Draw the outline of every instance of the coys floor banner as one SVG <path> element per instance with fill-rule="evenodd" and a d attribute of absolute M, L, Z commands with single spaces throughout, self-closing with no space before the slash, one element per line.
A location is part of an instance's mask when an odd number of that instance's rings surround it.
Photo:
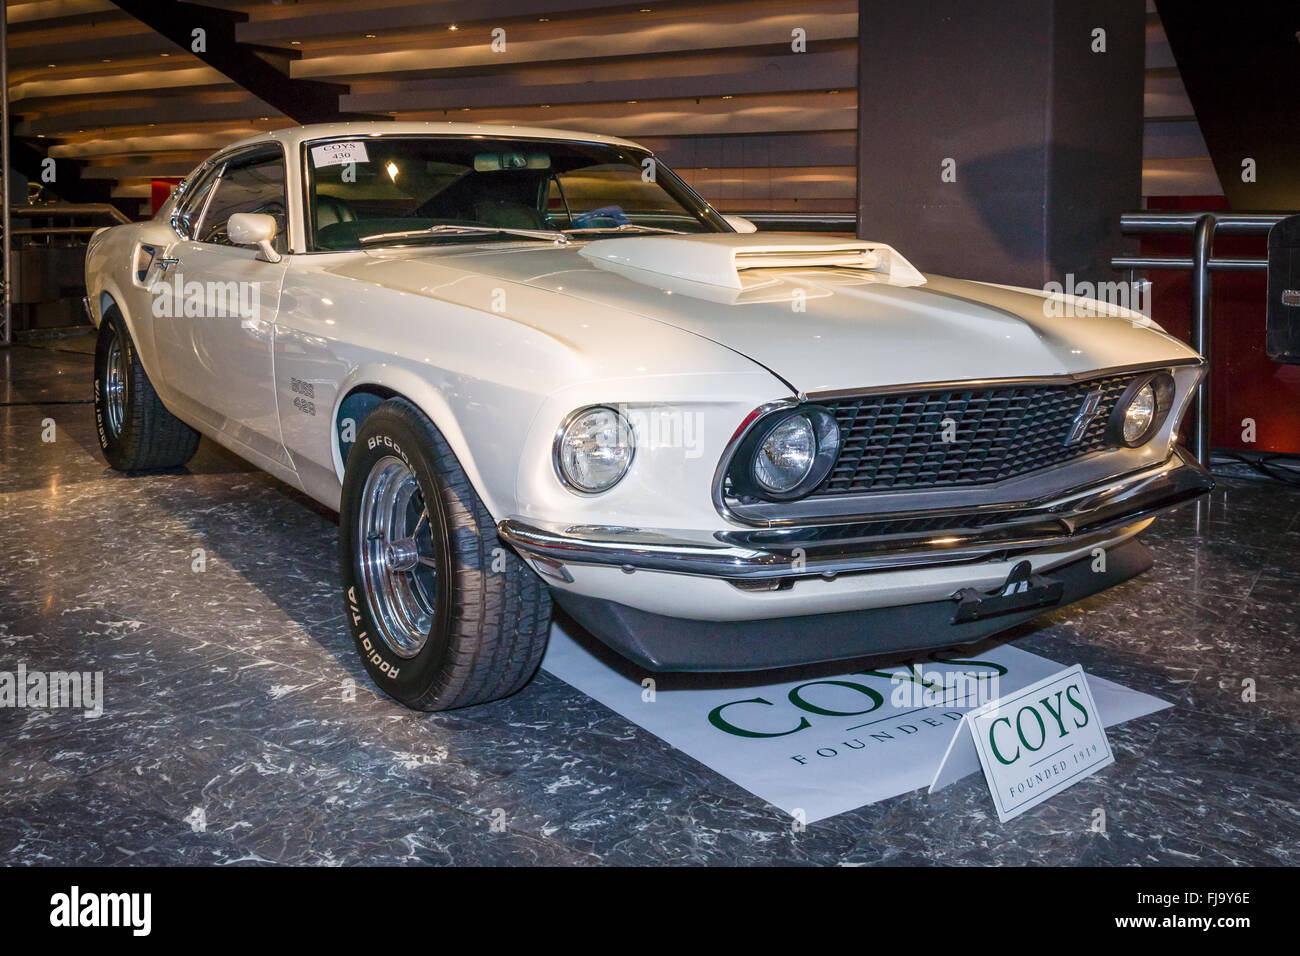
<path fill-rule="evenodd" d="M 981 768 L 972 748 L 949 748 L 966 712 L 1062 670 L 1066 666 L 1006 644 L 972 656 L 941 650 L 914 664 L 875 670 L 820 668 L 817 676 L 779 684 L 759 684 L 749 675 L 636 675 L 630 666 L 616 669 L 570 636 L 556 624 L 542 668 L 778 808 L 809 823 L 922 787 L 939 788 Z M 1169 703 L 1092 675 L 1087 678 L 1106 727 L 1164 709 Z"/>

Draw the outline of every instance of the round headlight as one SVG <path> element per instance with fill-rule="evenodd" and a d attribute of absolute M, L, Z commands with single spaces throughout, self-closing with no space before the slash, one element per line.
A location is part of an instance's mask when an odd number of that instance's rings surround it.
<path fill-rule="evenodd" d="M 577 491 L 590 494 L 606 491 L 618 483 L 626 473 L 634 455 L 635 443 L 631 428 L 620 413 L 609 407 L 596 406 L 577 410 L 567 418 L 557 433 L 555 449 L 556 470 L 563 483 Z"/>
<path fill-rule="evenodd" d="M 1136 379 L 1129 384 L 1118 400 L 1108 422 L 1108 437 L 1111 443 L 1131 447 L 1137 447 L 1150 441 L 1163 424 L 1173 406 L 1174 382 L 1169 373 L 1159 372 Z"/>
<path fill-rule="evenodd" d="M 742 497 L 756 497 L 776 501 L 787 501 L 804 496 L 821 484 L 832 468 L 840 452 L 840 433 L 838 423 L 827 410 L 816 406 L 805 406 L 777 414 L 760 423 L 740 445 L 731 465 L 732 493 Z"/>
<path fill-rule="evenodd" d="M 753 476 L 760 487 L 767 491 L 785 495 L 806 478 L 812 467 L 816 453 L 816 437 L 812 423 L 803 415 L 793 415 L 783 420 L 768 432 L 758 448 L 753 467 Z"/>
<path fill-rule="evenodd" d="M 1129 445 L 1135 445 L 1149 429 L 1157 414 L 1157 405 L 1155 391 L 1149 383 L 1142 386 L 1126 408 L 1122 428 L 1122 440 Z"/>

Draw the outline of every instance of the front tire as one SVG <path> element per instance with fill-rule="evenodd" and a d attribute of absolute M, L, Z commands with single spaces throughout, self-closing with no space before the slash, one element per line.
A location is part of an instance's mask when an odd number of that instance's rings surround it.
<path fill-rule="evenodd" d="M 140 361 L 136 347 L 118 310 L 111 308 L 104 312 L 96 345 L 94 383 L 94 408 L 99 444 L 110 466 L 122 472 L 144 471 L 176 467 L 186 464 L 196 452 L 201 434 L 168 412 L 158 397 Z"/>
<path fill-rule="evenodd" d="M 530 681 L 544 653 L 551 619 L 550 593 L 539 577 L 498 539 L 493 521 L 447 443 L 429 419 L 403 398 L 381 404 L 363 421 L 347 459 L 340 512 L 340 571 L 354 640 L 368 672 L 385 692 L 410 708 L 433 711 L 467 706 L 509 696 Z"/>

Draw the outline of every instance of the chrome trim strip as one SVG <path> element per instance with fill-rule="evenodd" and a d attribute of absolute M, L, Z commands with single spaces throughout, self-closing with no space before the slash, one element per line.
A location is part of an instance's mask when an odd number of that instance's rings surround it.
<path fill-rule="evenodd" d="M 190 177 L 184 180 L 178 185 L 175 195 L 175 200 L 169 220 L 172 229 L 179 238 L 187 239 L 191 238 L 180 228 L 180 219 L 186 191 L 195 183 L 201 180 L 213 166 L 212 160 L 204 160 L 192 173 Z"/>
<path fill-rule="evenodd" d="M 735 452 L 751 430 L 769 415 L 805 402 L 813 403 L 880 394 L 904 393 L 956 388 L 990 388 L 1025 385 L 1071 385 L 1119 375 L 1193 366 L 1204 370 L 1207 364 L 1203 358 L 1197 357 L 1125 366 L 1114 366 L 1085 372 L 1050 375 L 961 380 L 875 386 L 862 388 L 817 391 L 766 403 L 749 415 L 725 446 L 714 475 L 711 487 L 711 497 L 715 508 L 724 519 L 739 524 L 755 527 L 771 526 L 789 522 L 750 516 L 737 512 L 727 503 L 723 488 L 726 475 Z M 827 514 L 803 516 L 800 521 L 834 520 L 841 522 L 867 516 Z M 903 494 L 916 489 L 889 491 L 837 497 L 838 503 L 885 494 Z M 954 495 L 970 489 L 967 485 L 951 489 Z"/>
<path fill-rule="evenodd" d="M 500 521 L 497 534 L 525 557 L 561 564 L 604 566 L 744 580 L 824 576 L 888 568 L 895 569 L 972 561 L 993 556 L 1078 544 L 1130 526 L 1205 493 L 1215 487 L 1210 475 L 1181 447 L 1164 463 L 1118 481 L 1102 482 L 1064 497 L 1027 508 L 1003 507 L 1008 520 L 980 528 L 908 535 L 888 532 L 895 517 L 868 522 L 775 529 L 734 530 L 717 532 L 664 532 L 644 529 L 596 526 L 541 526 L 518 518 Z"/>
<path fill-rule="evenodd" d="M 1202 358 L 1197 357 L 1111 367 L 1083 372 L 1051 375 L 944 381 L 835 390 L 806 393 L 809 401 L 822 401 L 876 394 L 970 387 L 985 388 L 1026 385 L 1060 385 L 1077 384 L 1101 378 L 1188 366 L 1204 366 L 1207 362 Z"/>
<path fill-rule="evenodd" d="M 750 413 L 737 429 L 725 447 L 715 471 L 711 487 L 711 495 L 715 508 L 721 516 L 730 521 L 745 524 L 755 524 L 734 513 L 727 503 L 724 488 L 726 476 L 737 449 L 752 430 L 763 420 L 772 414 L 798 406 L 801 398 L 791 397 L 767 403 Z"/>

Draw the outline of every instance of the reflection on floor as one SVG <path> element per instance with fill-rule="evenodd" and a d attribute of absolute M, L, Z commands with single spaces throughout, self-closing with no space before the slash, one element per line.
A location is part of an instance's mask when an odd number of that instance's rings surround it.
<path fill-rule="evenodd" d="M 1226 480 L 1207 505 L 1162 518 L 1145 538 L 1158 552 L 1157 568 L 1134 582 L 1015 631 L 1022 647 L 1174 701 L 1176 707 L 1113 730 L 1117 764 L 1007 825 L 1000 825 L 978 776 L 931 797 L 919 791 L 793 832 L 788 818 L 545 673 L 509 701 L 445 715 L 416 715 L 377 695 L 355 657 L 336 588 L 335 516 L 205 443 L 189 469 L 132 479 L 109 471 L 97 450 L 89 397 L 90 357 L 76 341 L 0 350 L 0 671 L 103 671 L 106 701 L 98 720 L 68 710 L 0 708 L 0 864 L 19 863 L 806 863 L 1297 863 L 1300 695 L 1296 597 L 1300 584 L 1300 491 L 1264 481 Z M 1105 812 L 1105 833 L 1092 831 L 1098 807 Z M 1245 681 L 1254 681 L 1257 699 L 1242 700 Z M 201 550 L 207 570 L 192 570 Z"/>

